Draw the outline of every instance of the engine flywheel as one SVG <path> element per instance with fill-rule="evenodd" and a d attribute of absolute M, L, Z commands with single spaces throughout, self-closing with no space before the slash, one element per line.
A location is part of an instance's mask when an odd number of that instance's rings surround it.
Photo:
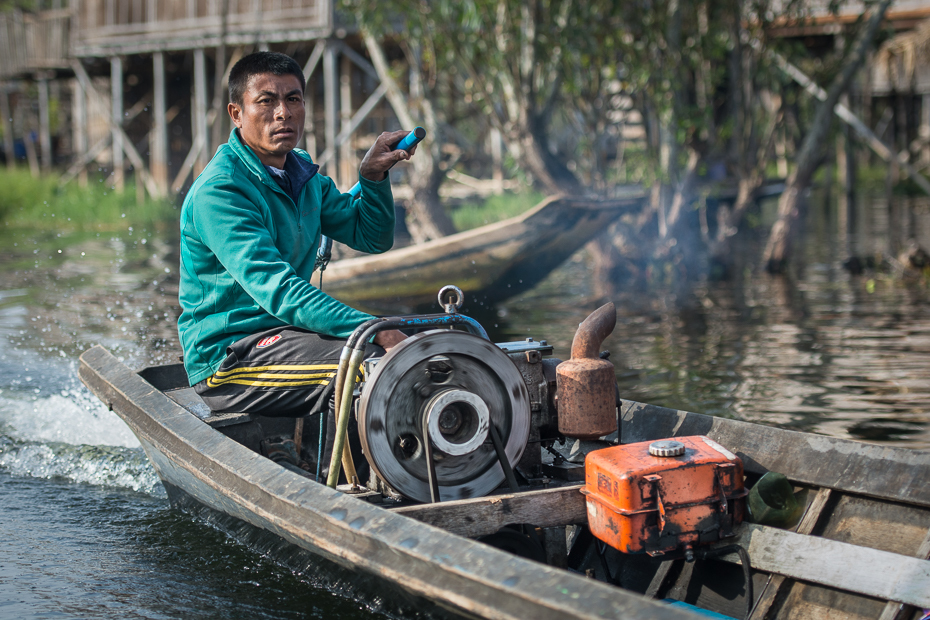
<path fill-rule="evenodd" d="M 419 501 L 430 501 L 425 441 L 430 441 L 441 501 L 483 496 L 499 486 L 506 479 L 491 442 L 488 425 L 493 424 L 499 431 L 508 461 L 514 466 L 522 456 L 529 435 L 530 415 L 529 396 L 521 375 L 514 363 L 493 343 L 465 332 L 446 330 L 435 330 L 416 335 L 395 346 L 379 361 L 365 383 L 360 399 L 358 417 L 359 433 L 364 453 L 375 473 L 400 494 Z"/>

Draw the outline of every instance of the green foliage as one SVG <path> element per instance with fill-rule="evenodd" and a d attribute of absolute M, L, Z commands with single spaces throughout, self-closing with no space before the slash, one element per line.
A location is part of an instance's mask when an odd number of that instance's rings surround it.
<path fill-rule="evenodd" d="M 536 205 L 544 198 L 543 194 L 536 192 L 527 192 L 516 194 L 510 193 L 499 195 L 491 196 L 480 202 L 469 202 L 455 208 L 452 212 L 451 216 L 457 230 L 461 232 L 520 215 Z"/>
<path fill-rule="evenodd" d="M 88 188 L 81 188 L 73 182 L 59 189 L 57 177 L 51 175 L 33 178 L 26 169 L 0 170 L 0 219 L 6 228 L 23 228 L 53 230 L 115 230 L 138 225 L 166 225 L 178 216 L 176 210 L 168 201 L 146 199 L 141 205 L 137 203 L 135 188 L 130 183 L 124 192 L 118 192 L 105 185 L 103 179 L 94 179 Z"/>

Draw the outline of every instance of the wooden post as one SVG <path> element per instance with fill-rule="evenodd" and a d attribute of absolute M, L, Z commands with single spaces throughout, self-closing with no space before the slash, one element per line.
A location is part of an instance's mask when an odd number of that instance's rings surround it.
<path fill-rule="evenodd" d="M 52 152 L 50 130 L 49 89 L 49 83 L 47 75 L 43 74 L 37 76 L 37 83 L 39 110 L 39 134 L 41 157 L 41 167 L 43 171 L 49 171 L 52 166 Z"/>
<path fill-rule="evenodd" d="M 226 71 L 226 48 L 225 43 L 223 39 L 217 49 L 214 68 L 214 89 L 212 105 L 213 121 L 209 131 L 211 135 L 209 153 L 213 153 L 226 140 L 225 121 L 228 116 L 226 107 L 228 91 L 225 78 Z"/>
<path fill-rule="evenodd" d="M 83 82 L 79 79 L 75 78 L 72 82 L 73 104 L 73 115 L 74 121 L 73 132 L 75 160 L 80 160 L 87 153 L 89 140 L 88 136 L 87 113 L 87 94 Z M 79 173 L 79 186 L 86 187 L 88 183 L 88 177 L 86 167 L 82 165 Z"/>
<path fill-rule="evenodd" d="M 200 145 L 194 170 L 194 177 L 199 175 L 208 162 L 208 142 L 206 118 L 207 110 L 207 93 L 205 59 L 205 54 L 203 48 L 194 49 L 194 97 L 192 130 L 194 135 L 194 143 Z"/>
<path fill-rule="evenodd" d="M 856 186 L 857 169 L 856 150 L 857 138 L 851 127 L 843 123 L 842 130 L 844 136 L 845 158 L 845 170 L 843 174 L 845 181 L 845 186 L 843 189 L 845 193 L 848 218 L 847 224 L 851 233 L 855 218 Z"/>
<path fill-rule="evenodd" d="M 337 68 L 336 61 L 338 50 L 335 42 L 328 42 L 324 55 L 324 99 L 325 121 L 325 136 L 326 148 L 331 150 L 335 148 L 335 140 L 337 132 L 337 99 L 338 95 L 336 81 Z M 326 165 L 326 172 L 339 187 L 338 166 L 330 166 Z"/>
<path fill-rule="evenodd" d="M 305 118 L 303 139 L 304 143 L 304 147 L 315 161 L 318 153 L 316 140 L 314 114 L 315 116 L 315 78 L 309 78 L 307 88 L 305 94 Z"/>
<path fill-rule="evenodd" d="M 501 193 L 503 190 L 503 182 L 504 178 L 503 169 L 503 149 L 501 132 L 496 128 L 492 127 L 489 134 L 492 165 L 492 177 L 496 184 L 495 193 Z"/>
<path fill-rule="evenodd" d="M 153 177 L 161 196 L 166 196 L 168 192 L 168 139 L 166 109 L 166 87 L 164 53 L 159 51 L 153 54 L 153 123 L 150 146 L 150 166 Z"/>
<path fill-rule="evenodd" d="M 13 126 L 9 100 L 9 95 L 4 86 L 0 91 L 0 116 L 2 116 L 2 124 L 4 140 L 4 151 L 6 159 L 6 165 L 9 170 L 15 168 L 15 152 L 14 143 Z"/>
<path fill-rule="evenodd" d="M 352 116 L 352 66 L 351 59 L 344 53 L 341 58 L 340 77 L 340 129 L 345 128 L 350 123 Z M 339 156 L 339 178 L 347 188 L 356 182 L 357 173 L 355 169 L 354 156 L 351 137 L 344 141 L 340 147 Z"/>
<path fill-rule="evenodd" d="M 122 132 L 118 130 L 121 126 L 123 115 L 123 107 L 122 58 L 114 55 L 111 59 L 111 101 L 112 137 L 111 141 L 112 147 L 112 165 L 113 185 L 116 190 L 120 191 L 124 190 L 124 152 Z"/>
<path fill-rule="evenodd" d="M 921 163 L 925 165 L 930 164 L 930 94 L 926 93 L 921 93 L 921 114 L 920 125 L 918 134 L 923 142 L 921 149 L 921 155 L 920 159 Z"/>
<path fill-rule="evenodd" d="M 36 154 L 33 136 L 34 125 L 31 113 L 27 111 L 23 101 L 24 97 L 21 94 L 18 98 L 14 114 L 14 125 L 20 128 L 19 134 L 23 137 L 24 149 L 31 174 L 34 178 L 39 176 L 39 166 Z"/>

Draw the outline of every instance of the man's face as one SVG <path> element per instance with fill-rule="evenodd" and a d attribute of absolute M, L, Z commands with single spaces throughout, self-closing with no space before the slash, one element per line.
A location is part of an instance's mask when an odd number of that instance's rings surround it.
<path fill-rule="evenodd" d="M 299 79 L 293 75 L 258 74 L 251 77 L 243 97 L 243 105 L 229 103 L 228 109 L 231 119 L 239 130 L 241 138 L 257 155 L 263 164 L 283 169 L 287 153 L 295 148 L 302 134 L 305 114 L 303 94 Z"/>

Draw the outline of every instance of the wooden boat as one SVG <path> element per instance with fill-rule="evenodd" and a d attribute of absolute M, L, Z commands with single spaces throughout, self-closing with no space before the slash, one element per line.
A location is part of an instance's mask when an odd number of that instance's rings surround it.
<path fill-rule="evenodd" d="M 560 196 L 550 197 L 523 214 L 506 220 L 424 243 L 373 255 L 334 261 L 323 273 L 324 290 L 340 298 L 371 305 L 387 300 L 415 306 L 435 300 L 435 291 L 452 280 L 474 299 L 502 299 L 529 289 L 620 216 L 638 210 L 646 199 L 642 189 L 631 190 L 628 197 L 601 201 L 573 199 Z"/>
<path fill-rule="evenodd" d="M 153 367 L 134 372 L 99 345 L 81 355 L 79 374 L 83 382 L 133 429 L 176 505 L 206 507 L 275 534 L 292 548 L 326 558 L 350 570 L 364 572 L 460 616 L 503 619 L 596 618 L 684 619 L 701 617 L 695 609 L 744 618 L 748 592 L 737 554 L 690 562 L 681 559 L 621 554 L 586 537 L 587 508 L 578 483 L 553 480 L 550 487 L 437 503 L 373 503 L 368 495 L 357 496 L 326 487 L 258 454 L 256 444 L 283 420 L 238 414 L 213 417 L 189 387 L 181 365 Z M 734 540 L 749 550 L 753 587 L 751 618 L 871 618 L 916 620 L 930 604 L 930 453 L 801 433 L 622 400 L 620 411 L 623 443 L 703 434 L 739 456 L 750 485 L 769 470 L 785 474 L 804 500 L 803 519 L 789 530 L 747 523 L 738 526 Z M 474 539 L 499 534 L 509 524 L 530 524 L 542 537 L 548 563 L 534 562 Z M 575 533 L 569 546 L 565 528 Z"/>

